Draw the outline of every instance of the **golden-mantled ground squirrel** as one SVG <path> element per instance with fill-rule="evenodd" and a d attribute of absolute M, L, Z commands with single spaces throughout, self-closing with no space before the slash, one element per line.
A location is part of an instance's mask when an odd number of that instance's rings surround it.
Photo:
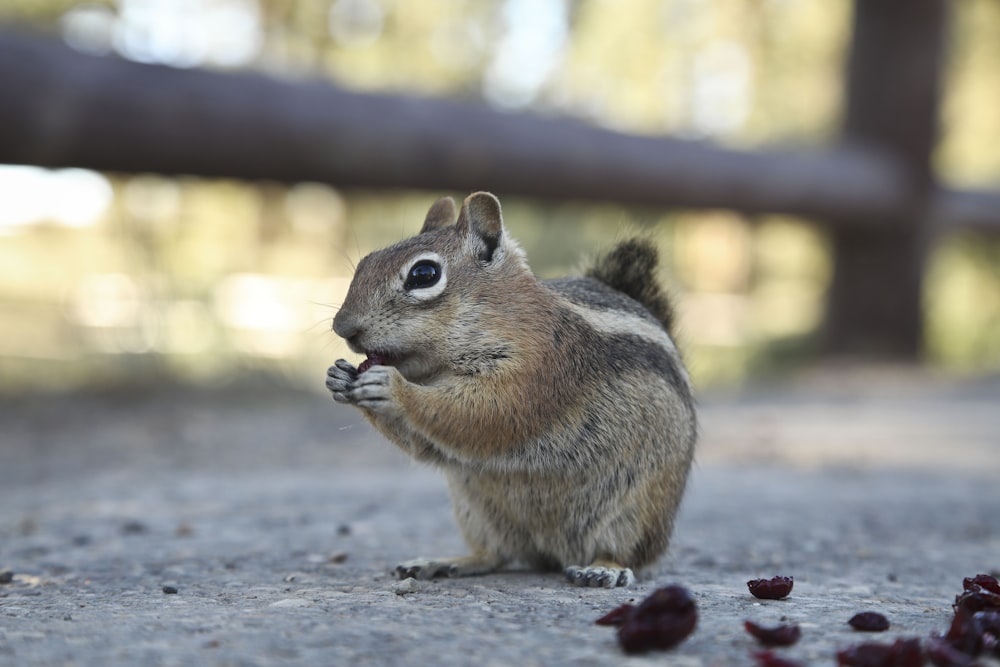
<path fill-rule="evenodd" d="M 443 197 L 430 208 L 420 234 L 362 258 L 332 329 L 367 358 L 356 368 L 342 359 L 329 369 L 326 384 L 336 401 L 357 406 L 377 429 L 415 459 L 437 465 L 447 477 L 457 520 L 472 553 L 464 557 L 409 560 L 397 567 L 398 576 L 422 578 L 484 574 L 516 561 L 540 569 L 562 569 L 573 584 L 592 586 L 627 586 L 634 581 L 633 569 L 648 565 L 666 550 L 691 463 L 697 430 L 690 381 L 670 334 L 673 310 L 655 278 L 657 251 L 648 241 L 623 241 L 596 262 L 584 277 L 539 281 L 530 270 L 521 249 L 503 227 L 499 200 L 487 192 L 469 195 L 459 213 L 452 199 Z"/>

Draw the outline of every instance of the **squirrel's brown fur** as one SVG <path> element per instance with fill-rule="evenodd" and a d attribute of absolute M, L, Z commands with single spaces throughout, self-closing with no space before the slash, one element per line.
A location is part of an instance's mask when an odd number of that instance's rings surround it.
<path fill-rule="evenodd" d="M 691 462 L 697 430 L 689 378 L 669 333 L 672 309 L 655 279 L 656 251 L 647 241 L 625 241 L 599 260 L 585 277 L 540 282 L 528 268 L 521 250 L 504 229 L 498 200 L 486 192 L 467 197 L 459 213 L 449 198 L 440 199 L 428 213 L 420 234 L 363 258 L 333 327 L 368 360 L 358 369 L 342 359 L 328 371 L 327 384 L 335 400 L 357 406 L 383 434 L 415 458 L 439 466 L 447 477 L 458 522 L 473 553 L 468 557 L 409 561 L 397 568 L 401 576 L 469 575 L 492 571 L 514 560 L 542 568 L 563 568 L 575 584 L 614 586 L 631 583 L 633 569 L 649 564 L 666 549 Z"/>
<path fill-rule="evenodd" d="M 594 278 L 640 303 L 657 319 L 673 337 L 674 333 L 674 312 L 672 304 L 657 279 L 658 252 L 652 242 L 641 238 L 632 238 L 619 243 L 609 252 L 599 257 L 585 273 L 587 277 Z"/>

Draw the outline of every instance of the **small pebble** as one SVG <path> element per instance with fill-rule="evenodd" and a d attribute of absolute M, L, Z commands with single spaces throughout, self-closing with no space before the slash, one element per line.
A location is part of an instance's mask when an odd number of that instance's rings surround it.
<path fill-rule="evenodd" d="M 121 532 L 126 535 L 135 535 L 145 533 L 147 530 L 147 526 L 139 521 L 133 520 L 123 524 L 121 528 Z"/>
<path fill-rule="evenodd" d="M 347 561 L 349 555 L 345 552 L 338 552 L 333 554 L 329 556 L 328 562 L 334 564 L 341 564 Z"/>
<path fill-rule="evenodd" d="M 167 585 L 162 586 L 162 592 L 165 594 L 177 594 L 178 590 L 175 586 Z"/>
<path fill-rule="evenodd" d="M 309 600 L 298 598 L 287 598 L 271 603 L 269 606 L 273 608 L 299 608 L 308 607 L 312 604 Z"/>
<path fill-rule="evenodd" d="M 392 591 L 398 595 L 404 595 L 417 592 L 419 589 L 419 585 L 416 579 L 411 577 L 406 578 L 393 584 Z"/>

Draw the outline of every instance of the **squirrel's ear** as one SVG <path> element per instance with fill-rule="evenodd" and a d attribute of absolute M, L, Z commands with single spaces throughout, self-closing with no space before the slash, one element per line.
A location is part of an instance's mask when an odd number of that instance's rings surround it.
<path fill-rule="evenodd" d="M 494 254 L 501 245 L 503 238 L 503 226 L 500 202 L 495 196 L 487 192 L 476 192 L 465 199 L 458 219 L 457 226 L 459 233 L 464 236 L 466 240 L 473 243 L 477 257 L 482 261 L 489 262 L 494 259 Z"/>
<path fill-rule="evenodd" d="M 448 226 L 454 223 L 456 216 L 456 206 L 454 201 L 451 197 L 445 196 L 438 199 L 429 209 L 422 227 L 420 231 L 421 234 L 429 231 Z"/>

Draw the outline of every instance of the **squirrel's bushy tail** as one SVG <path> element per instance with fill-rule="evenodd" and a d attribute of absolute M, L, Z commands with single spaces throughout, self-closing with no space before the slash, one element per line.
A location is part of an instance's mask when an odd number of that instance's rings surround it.
<path fill-rule="evenodd" d="M 607 253 L 597 258 L 592 267 L 586 271 L 586 276 L 593 278 L 627 295 L 647 308 L 663 325 L 668 332 L 673 336 L 674 314 L 673 307 L 666 293 L 657 279 L 658 252 L 651 240 L 639 238 L 632 238 L 619 243 Z"/>

